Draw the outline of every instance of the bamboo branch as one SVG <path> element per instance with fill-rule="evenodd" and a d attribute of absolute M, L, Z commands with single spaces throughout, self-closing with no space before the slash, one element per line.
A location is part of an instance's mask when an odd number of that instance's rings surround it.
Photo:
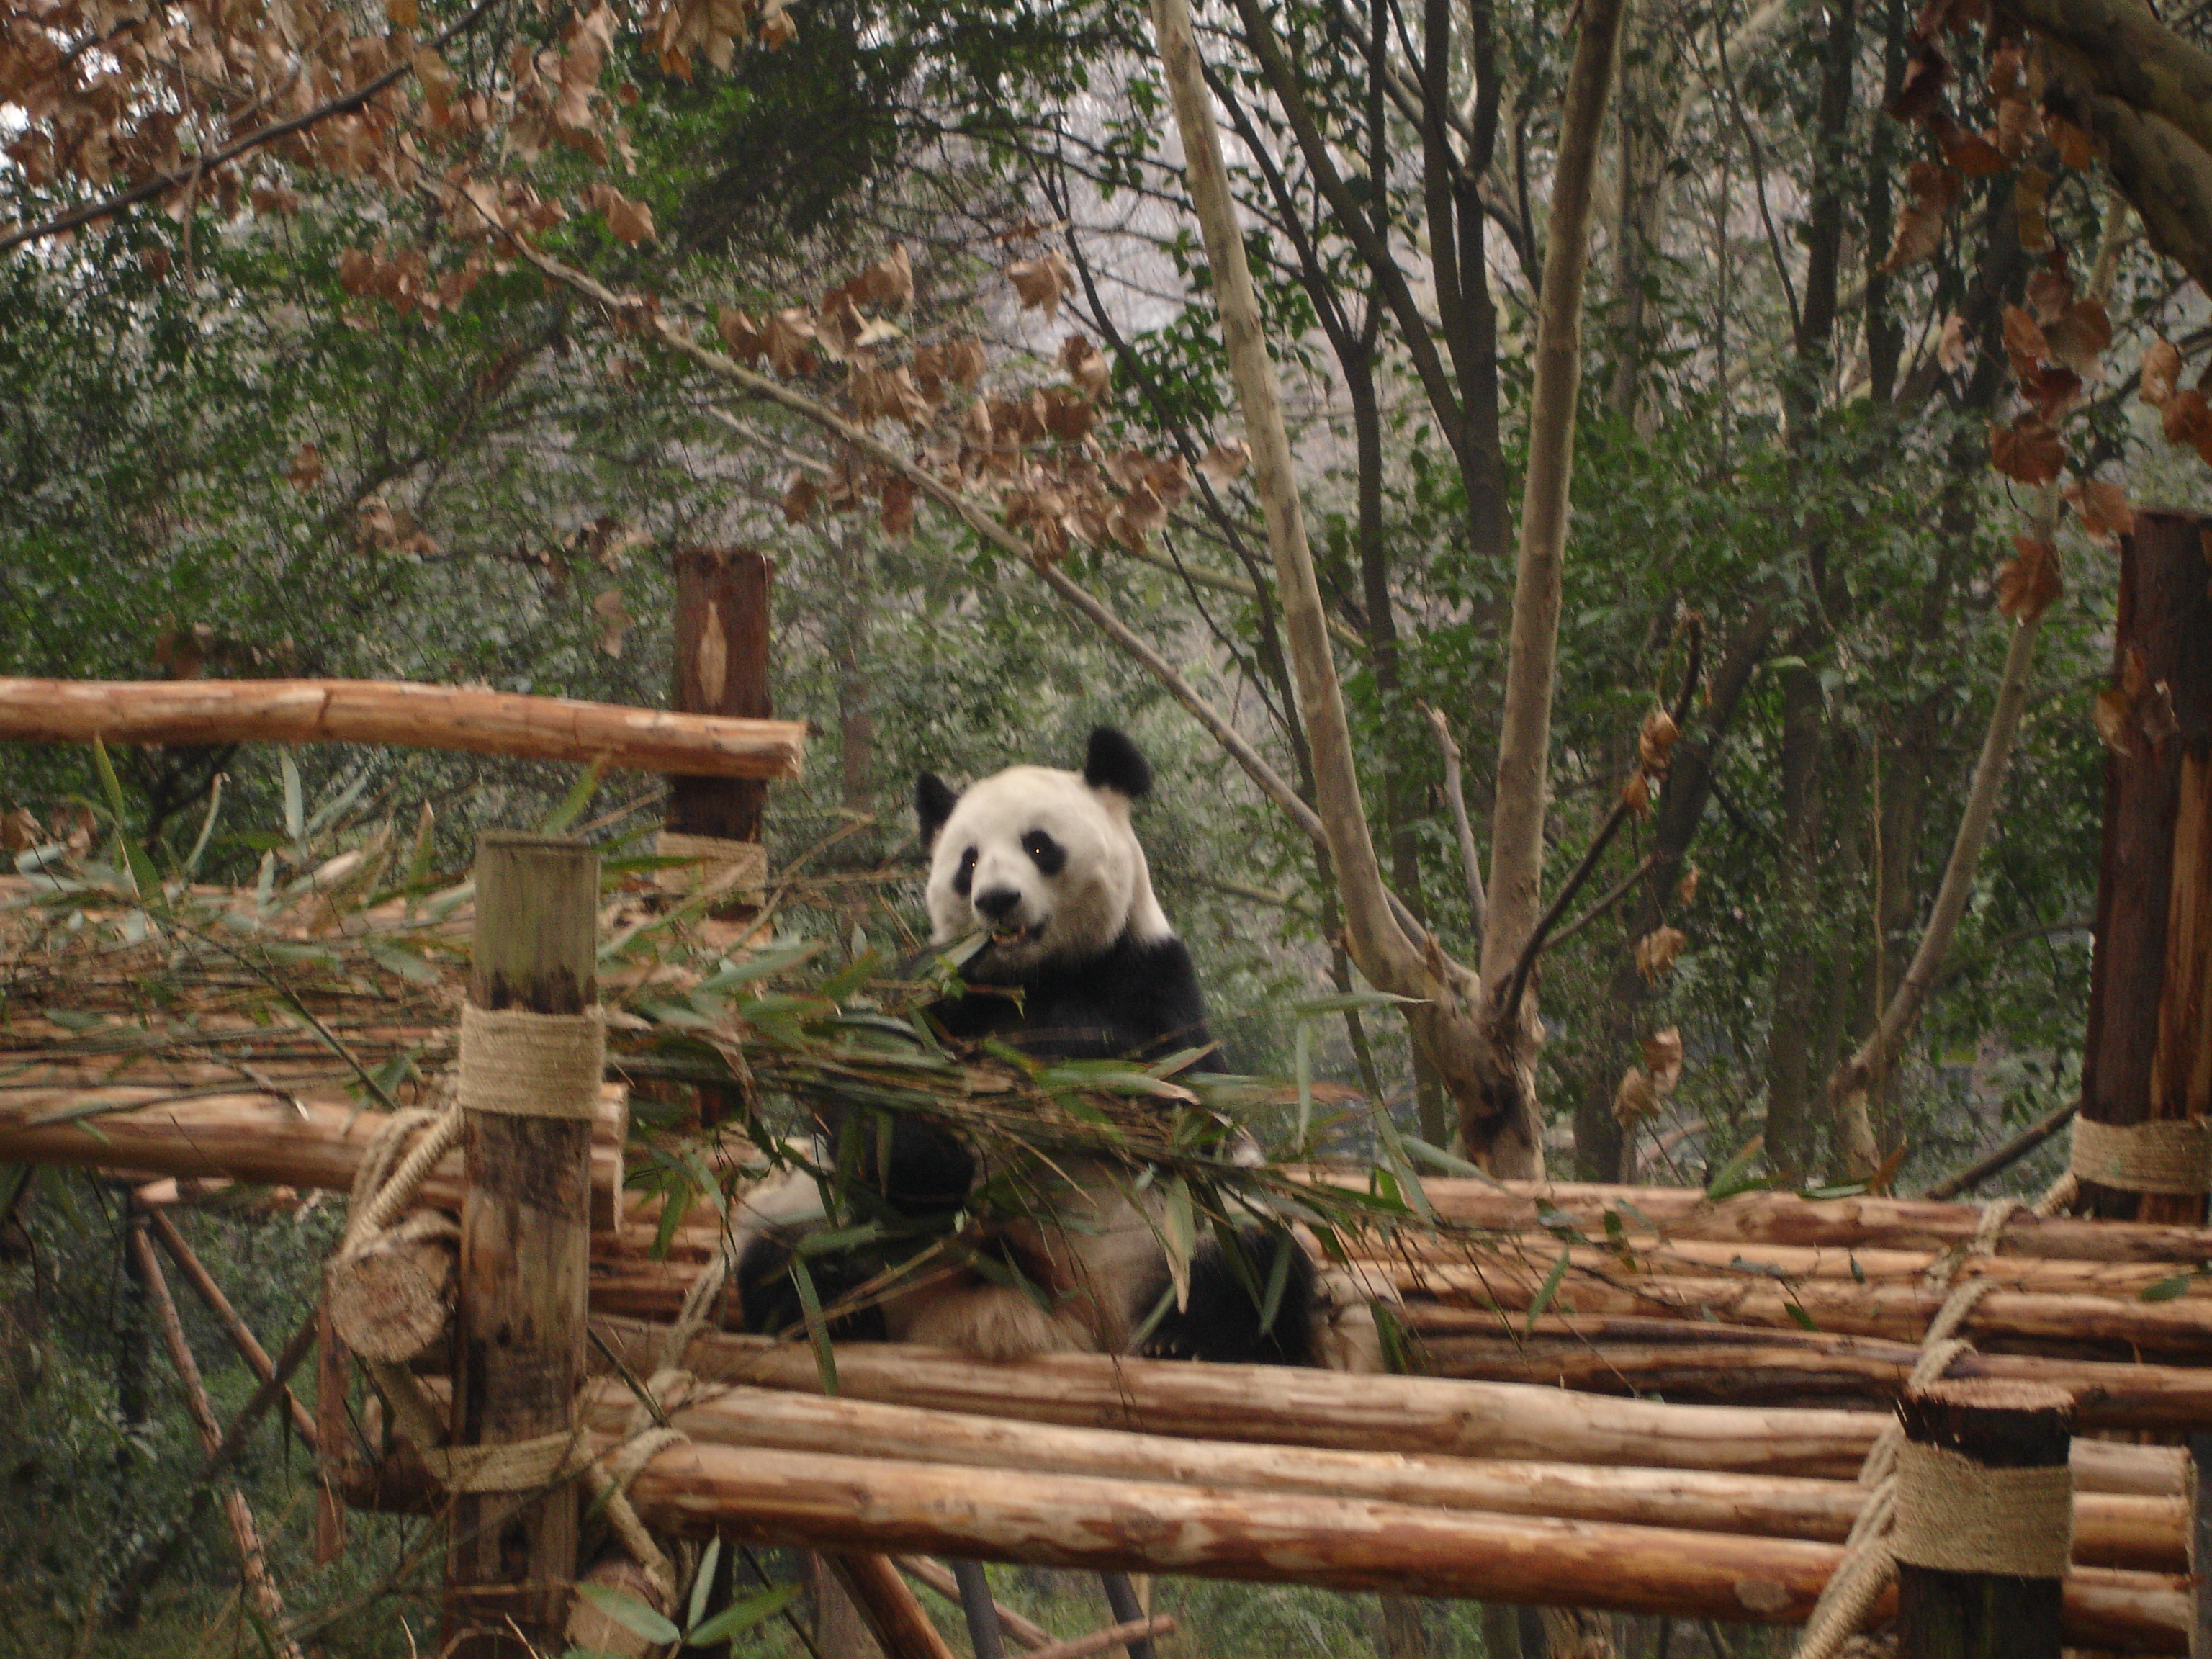
<path fill-rule="evenodd" d="M 1951 1200 L 1972 1190 L 2042 1146 L 2073 1121 L 2080 1104 L 2078 1099 L 2058 1107 L 1997 1147 L 1954 1174 L 1934 1183 L 1919 1196 L 1936 1200 Z"/>
<path fill-rule="evenodd" d="M 771 779 L 797 777 L 806 736 L 804 723 L 734 719 L 404 682 L 295 680 L 100 682 L 0 678 L 0 739 L 49 742 L 200 743 L 251 740 L 290 743 L 326 741 L 410 745 L 575 762 L 668 774 Z"/>

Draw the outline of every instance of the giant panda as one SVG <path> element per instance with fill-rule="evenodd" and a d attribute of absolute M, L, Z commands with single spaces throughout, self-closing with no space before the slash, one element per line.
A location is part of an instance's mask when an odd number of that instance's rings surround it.
<path fill-rule="evenodd" d="M 1151 767 L 1127 735 L 1103 726 L 1091 732 L 1081 770 L 1014 766 L 957 793 L 933 773 L 921 774 L 914 795 L 921 839 L 931 861 L 926 893 L 933 941 L 940 949 L 980 940 L 957 967 L 960 989 L 927 1006 L 922 1017 L 955 1045 L 994 1038 L 1042 1059 L 1159 1059 L 1189 1049 L 1206 1050 L 1191 1069 L 1217 1069 L 1192 958 L 1158 902 L 1131 810 L 1152 788 Z M 1063 1351 L 1368 1369 L 1374 1328 L 1364 1305 L 1333 1308 L 1305 1251 L 1286 1229 L 1257 1221 L 1196 1244 L 1184 1297 L 1176 1297 L 1161 1235 L 1159 1184 L 1132 1182 L 1127 1171 L 1065 1159 L 1024 1173 L 1025 1220 L 995 1225 L 958 1266 L 921 1270 L 832 1323 L 840 1340 L 891 1340 L 950 1347 L 994 1360 Z M 868 1190 L 896 1218 L 951 1217 L 990 1176 L 972 1149 L 945 1131 L 901 1116 L 888 1127 L 824 1121 L 819 1155 L 845 1160 L 836 1179 Z M 791 1256 L 824 1223 L 820 1182 L 795 1170 L 746 1195 L 739 1209 L 738 1291 L 748 1329 L 788 1332 L 803 1320 Z M 881 1258 L 806 1250 L 808 1280 L 822 1304 L 882 1278 Z"/>

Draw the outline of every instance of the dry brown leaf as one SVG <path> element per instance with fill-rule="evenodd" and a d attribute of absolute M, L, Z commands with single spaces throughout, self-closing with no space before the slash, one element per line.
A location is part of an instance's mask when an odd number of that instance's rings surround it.
<path fill-rule="evenodd" d="M 1654 980 L 1669 970 L 1686 943 L 1686 934 L 1671 926 L 1663 925 L 1638 939 L 1633 949 L 1635 965 L 1645 980 Z"/>
<path fill-rule="evenodd" d="M 1071 386 L 1053 386 L 1043 391 L 1045 428 L 1054 436 L 1068 442 L 1079 441 L 1087 435 L 1096 423 L 1096 413 L 1079 392 Z"/>
<path fill-rule="evenodd" d="M 1024 309 L 1043 309 L 1048 319 L 1055 318 L 1063 296 L 1073 285 L 1072 273 L 1064 258 L 1056 250 L 1036 258 L 1017 261 L 1007 267 L 1006 274 L 1019 297 Z"/>
<path fill-rule="evenodd" d="M 2036 145 L 2039 134 L 2039 123 L 2036 111 L 2025 96 L 2011 95 L 2002 98 L 1996 106 L 1993 142 L 2002 160 L 2016 161 L 2026 156 Z"/>
<path fill-rule="evenodd" d="M 2057 550 L 2051 542 L 2022 535 L 2013 537 L 2016 555 L 2000 568 L 1996 579 L 1998 608 L 2002 615 L 2024 623 L 2035 622 L 2063 591 Z"/>
<path fill-rule="evenodd" d="M 1679 882 L 1677 889 L 1678 902 L 1686 907 L 1693 902 L 1698 890 L 1701 878 L 1700 872 L 1697 866 L 1691 865 Z"/>
<path fill-rule="evenodd" d="M 832 362 L 847 362 L 857 347 L 867 324 L 848 291 L 839 290 L 827 299 L 815 322 L 815 341 Z"/>
<path fill-rule="evenodd" d="M 411 30 L 418 26 L 419 15 L 416 0 L 385 0 L 385 15 L 387 21 L 395 30 Z"/>
<path fill-rule="evenodd" d="M 1649 775 L 1638 768 L 1624 786 L 1620 798 L 1632 816 L 1640 820 L 1649 817 L 1650 808 L 1650 781 Z"/>
<path fill-rule="evenodd" d="M 2191 387 L 2173 391 L 2160 405 L 2164 434 L 2169 444 L 2195 447 L 2212 435 L 2212 416 L 2203 394 Z"/>
<path fill-rule="evenodd" d="M 766 351 L 766 340 L 760 325 L 744 310 L 723 306 L 717 313 L 717 330 L 732 358 L 749 367 L 756 365 Z"/>
<path fill-rule="evenodd" d="M 1963 315 L 1954 312 L 1946 319 L 1940 334 L 1936 353 L 1939 366 L 1947 372 L 1956 371 L 1966 364 L 1972 349 L 1965 334 L 1966 324 Z"/>
<path fill-rule="evenodd" d="M 2075 300 L 2075 289 L 2070 280 L 2063 271 L 2046 265 L 2031 275 L 2026 287 L 2026 296 L 2037 324 L 2048 327 L 2063 316 Z"/>
<path fill-rule="evenodd" d="M 1639 731 L 1638 740 L 1638 758 L 1644 769 L 1652 773 L 1662 773 L 1668 766 L 1669 753 L 1678 736 L 1675 722 L 1665 709 L 1654 709 L 1647 715 Z"/>
<path fill-rule="evenodd" d="M 1954 127 L 1943 134 L 1940 143 L 1945 161 L 1962 177 L 1982 177 L 2002 172 L 2008 165 L 2007 155 L 1998 142 L 1960 127 Z M 1999 112 L 2002 118 L 2005 106 L 2001 105 Z"/>
<path fill-rule="evenodd" d="M 902 476 L 892 477 L 884 484 L 882 494 L 879 522 L 883 530 L 894 543 L 902 544 L 910 538 L 915 525 L 917 498 L 916 488 L 911 481 Z"/>
<path fill-rule="evenodd" d="M 950 343 L 946 349 L 946 372 L 954 381 L 966 390 L 974 391 L 980 385 L 987 368 L 987 361 L 981 343 L 972 337 L 963 337 Z"/>
<path fill-rule="evenodd" d="M 649 204 L 629 200 L 609 185 L 599 181 L 587 187 L 581 197 L 585 205 L 602 213 L 612 234 L 627 245 L 635 246 L 656 236 Z"/>
<path fill-rule="evenodd" d="M 11 853 L 19 853 L 40 845 L 44 833 L 35 817 L 26 809 L 16 807 L 0 817 L 0 848 Z"/>
<path fill-rule="evenodd" d="M 2055 481 L 2060 474 L 2066 452 L 2063 441 L 2055 428 L 2039 416 L 2027 414 L 2008 428 L 1990 426 L 1991 464 L 2004 475 L 2024 483 L 2040 484 Z"/>
<path fill-rule="evenodd" d="M 1080 334 L 1070 334 L 1063 340 L 1059 360 L 1074 386 L 1087 398 L 1094 399 L 1103 397 L 1110 383 L 1110 365 L 1091 341 Z"/>
<path fill-rule="evenodd" d="M 2104 353 L 2112 343 L 2112 327 L 2104 305 L 2092 299 L 2079 301 L 2066 308 L 2063 315 L 2045 331 L 2049 356 L 2085 377 L 2096 373 Z"/>
<path fill-rule="evenodd" d="M 798 39 L 799 29 L 795 21 L 786 8 L 778 6 L 764 13 L 757 29 L 759 45 L 771 51 L 782 49 Z"/>
<path fill-rule="evenodd" d="M 1679 1081 L 1684 1063 L 1684 1043 L 1678 1027 L 1668 1027 L 1644 1037 L 1642 1045 L 1644 1064 L 1660 1096 L 1671 1093 Z"/>
<path fill-rule="evenodd" d="M 1651 1078 L 1640 1067 L 1631 1067 L 1624 1073 L 1616 1090 L 1613 1110 L 1617 1123 L 1625 1129 L 1632 1129 L 1656 1117 L 1662 1107 L 1658 1091 Z"/>
<path fill-rule="evenodd" d="M 808 521 L 820 499 L 821 490 L 814 478 L 805 471 L 795 470 L 789 477 L 781 500 L 781 509 L 787 523 L 800 525 Z"/>
<path fill-rule="evenodd" d="M 2016 373 L 2025 375 L 2050 355 L 2050 348 L 2043 331 L 2032 313 L 2020 306 L 2007 305 L 2003 313 L 2003 337 Z"/>
<path fill-rule="evenodd" d="M 2145 350 L 2140 370 L 2139 393 L 2142 401 L 2154 407 L 2162 405 L 2176 391 L 2184 362 L 2177 346 L 2160 337 Z"/>
<path fill-rule="evenodd" d="M 610 588 L 602 592 L 592 602 L 591 608 L 600 622 L 600 632 L 596 644 L 599 649 L 611 657 L 622 657 L 627 631 L 634 623 L 634 619 L 625 609 L 619 589 Z"/>
<path fill-rule="evenodd" d="M 80 802 L 72 805 L 67 815 L 53 825 L 53 832 L 71 854 L 81 857 L 88 851 L 98 834 L 98 822 L 88 807 Z"/>
<path fill-rule="evenodd" d="M 2051 140 L 2062 165 L 2071 170 L 2082 171 L 2094 166 L 2097 149 L 2087 132 L 2063 117 L 2046 109 L 2042 118 L 2045 134 Z"/>
<path fill-rule="evenodd" d="M 1246 471 L 1251 459 L 1249 446 L 1242 438 L 1231 438 L 1213 443 L 1199 461 L 1199 470 L 1218 484 L 1225 485 Z"/>
<path fill-rule="evenodd" d="M 312 489 L 321 482 L 325 475 L 325 468 L 317 446 L 310 442 L 302 442 L 295 452 L 285 476 L 288 482 L 303 493 Z"/>
<path fill-rule="evenodd" d="M 1929 257 L 1940 245 L 1948 215 L 1965 187 L 1961 177 L 1939 162 L 1923 157 L 1911 162 L 1906 180 L 1912 198 L 1899 211 L 1892 247 L 1881 267 L 1885 272 L 1894 272 Z"/>
<path fill-rule="evenodd" d="M 2100 544 L 2109 544 L 2115 537 L 2133 534 L 2133 516 L 2124 485 L 2116 481 L 2095 477 L 2069 482 L 2063 492 L 2064 499 L 2072 505 L 2085 532 Z"/>
<path fill-rule="evenodd" d="M 770 366 L 779 375 L 787 378 L 803 378 L 811 373 L 816 364 L 811 345 L 816 335 L 812 319 L 802 307 L 783 309 L 769 319 L 763 331 L 764 349 Z"/>

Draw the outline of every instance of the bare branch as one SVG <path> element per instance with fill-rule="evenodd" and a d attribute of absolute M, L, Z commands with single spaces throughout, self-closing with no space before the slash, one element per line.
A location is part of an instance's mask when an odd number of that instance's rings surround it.
<path fill-rule="evenodd" d="M 1444 793 L 1454 823 L 1466 882 L 1473 927 L 1478 936 L 1485 926 L 1486 906 L 1479 854 L 1465 801 L 1461 767 L 1462 755 L 1442 712 L 1424 703 L 1419 706 L 1437 733 L 1443 762 Z"/>

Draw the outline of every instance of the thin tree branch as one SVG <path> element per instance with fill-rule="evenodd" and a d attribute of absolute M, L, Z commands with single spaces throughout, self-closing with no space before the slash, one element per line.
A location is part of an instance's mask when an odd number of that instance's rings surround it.
<path fill-rule="evenodd" d="M 1479 854 L 1464 798 L 1461 753 L 1442 712 L 1425 703 L 1419 705 L 1437 732 L 1443 763 L 1444 795 L 1453 819 L 1462 865 L 1474 933 L 1479 937 L 1486 923 L 1486 906 Z"/>
<path fill-rule="evenodd" d="M 1611 889 L 1574 921 L 1556 930 L 1550 937 L 1549 947 L 1554 949 L 1601 918 L 1634 887 L 1635 884 L 1649 872 L 1658 861 L 1660 856 L 1656 851 L 1647 854 Z"/>
<path fill-rule="evenodd" d="M 2078 1099 L 2054 1109 L 1995 1150 L 1928 1188 L 1920 1196 L 1931 1200 L 1948 1200 L 1971 1191 L 2043 1146 L 2074 1119 L 2080 1104 Z"/>
<path fill-rule="evenodd" d="M 336 116 L 358 110 L 386 88 L 416 72 L 416 59 L 413 56 L 359 88 L 289 119 L 258 131 L 210 155 L 203 153 L 188 164 L 154 177 L 129 190 L 0 235 L 0 254 L 26 242 L 59 234 L 109 216 L 200 177 L 250 151 Z M 437 51 L 478 22 L 500 0 L 480 0 L 477 7 L 429 42 L 429 49 Z"/>

